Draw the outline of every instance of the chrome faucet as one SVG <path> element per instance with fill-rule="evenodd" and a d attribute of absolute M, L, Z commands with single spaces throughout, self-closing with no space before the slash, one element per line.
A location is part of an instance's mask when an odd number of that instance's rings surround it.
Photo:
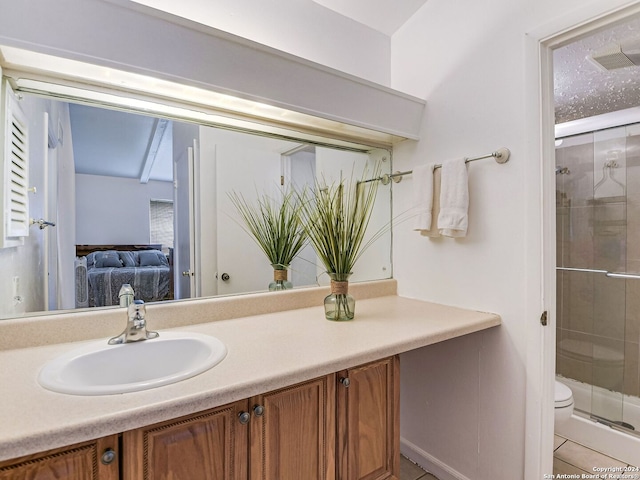
<path fill-rule="evenodd" d="M 153 331 L 148 331 L 146 328 L 146 308 L 144 302 L 141 300 L 135 300 L 127 309 L 128 319 L 126 328 L 120 335 L 112 338 L 108 342 L 108 344 L 113 345 L 141 341 L 158 337 L 160 333 Z"/>

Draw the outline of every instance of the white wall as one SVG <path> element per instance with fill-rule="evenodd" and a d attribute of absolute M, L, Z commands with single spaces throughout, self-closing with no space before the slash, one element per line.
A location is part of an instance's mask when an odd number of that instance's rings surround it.
<path fill-rule="evenodd" d="M 31 227 L 23 245 L 15 247 L 0 249 L 0 302 L 0 318 L 19 316 L 26 312 L 44 310 L 44 284 L 41 276 L 44 271 L 43 261 L 44 233 L 35 227 Z M 19 102 L 28 120 L 29 128 L 29 184 L 41 192 L 44 188 L 44 178 L 42 174 L 46 144 L 44 142 L 44 113 L 47 107 L 42 99 L 29 98 Z M 44 203 L 42 195 L 29 194 L 29 216 L 39 218 L 42 214 Z M 14 298 L 14 289 L 13 284 L 15 276 L 18 278 L 21 301 Z"/>
<path fill-rule="evenodd" d="M 56 230 L 42 230 L 32 225 L 29 231 L 29 235 L 25 240 L 24 245 L 0 250 L 0 318 L 18 317 L 25 313 L 42 311 L 46 309 L 45 302 L 45 251 L 45 234 L 55 238 Z M 70 140 L 67 146 L 59 145 L 54 149 L 48 149 L 46 135 L 48 127 L 44 122 L 44 112 L 49 113 L 51 123 L 56 129 L 59 124 L 66 133 L 70 132 L 69 114 L 66 104 L 48 101 L 38 97 L 24 96 L 21 105 L 29 121 L 30 149 L 29 185 L 36 188 L 36 193 L 29 193 L 29 217 L 36 219 L 43 218 L 59 223 L 55 207 L 46 216 L 45 211 L 45 189 L 44 164 L 46 157 L 54 178 L 58 177 L 53 166 L 60 162 L 64 164 L 70 160 L 73 165 Z M 67 305 L 74 300 L 65 289 L 59 292 L 55 288 L 51 290 L 54 309 L 58 304 L 58 293 L 62 305 Z M 18 294 L 20 301 L 14 299 L 14 277 L 18 278 Z M 73 274 L 73 262 L 71 261 L 68 273 Z M 63 224 L 65 228 L 73 231 L 73 225 Z M 60 252 L 64 257 L 66 252 L 63 247 Z M 58 275 L 54 269 L 52 275 Z"/>
<path fill-rule="evenodd" d="M 526 408 L 541 403 L 542 384 L 528 391 L 528 368 L 538 359 L 528 357 L 528 344 L 539 340 L 529 334 L 537 328 L 541 310 L 540 160 L 536 143 L 540 136 L 537 106 L 527 102 L 537 69 L 535 52 L 529 51 L 526 34 L 583 6 L 580 0 L 553 1 L 527 0 L 448 1 L 430 0 L 392 37 L 392 87 L 428 100 L 420 142 L 404 142 L 394 149 L 394 169 L 405 170 L 424 163 L 488 153 L 503 146 L 512 151 L 511 161 L 503 166 L 487 160 L 469 165 L 470 201 L 468 238 L 431 240 L 410 230 L 410 225 L 402 225 L 394 231 L 394 273 L 399 282 L 400 295 L 498 313 L 504 318 L 502 327 L 408 353 L 402 357 L 402 433 L 404 450 L 421 457 L 443 478 L 495 479 L 540 478 L 525 470 L 525 455 L 540 451 L 539 425 L 528 425 Z M 409 177 L 394 189 L 394 211 L 406 211 L 411 203 L 412 181 Z M 590 4 L 591 15 L 623 3 L 600 0 Z M 572 13 L 574 24 L 590 17 Z M 549 448 L 545 473 L 551 473 Z"/>
<path fill-rule="evenodd" d="M 389 58 L 390 52 L 390 38 L 373 29 L 339 14 L 311 0 L 263 0 L 257 5 L 255 0 L 230 0 L 177 2 L 170 0 L 135 0 L 139 3 L 159 9 L 257 42 L 369 80 L 387 86 L 390 80 Z"/>
<path fill-rule="evenodd" d="M 80 174 L 76 174 L 76 244 L 148 244 L 150 240 L 149 213 L 149 203 L 150 199 L 173 200 L 173 182 L 150 181 L 146 184 L 142 184 L 136 179 Z"/>

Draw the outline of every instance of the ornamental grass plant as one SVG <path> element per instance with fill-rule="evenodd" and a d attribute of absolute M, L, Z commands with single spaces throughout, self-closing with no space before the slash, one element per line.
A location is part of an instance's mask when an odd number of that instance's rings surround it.
<path fill-rule="evenodd" d="M 325 301 L 325 314 L 327 319 L 342 320 L 353 318 L 355 301 L 347 292 L 347 283 L 356 263 L 366 249 L 388 229 L 384 228 L 367 238 L 367 231 L 375 204 L 378 182 L 351 181 L 347 183 L 342 177 L 339 182 L 326 186 L 317 183 L 311 196 L 307 191 L 298 194 L 300 206 L 299 212 L 307 235 L 319 258 L 331 279 L 332 293 Z"/>
<path fill-rule="evenodd" d="M 247 201 L 242 195 L 235 192 L 229 194 L 230 199 L 240 215 L 244 224 L 243 228 L 249 233 L 266 256 L 274 269 L 274 281 L 270 286 L 270 290 L 279 290 L 293 287 L 287 280 L 287 270 L 294 258 L 307 243 L 307 237 L 300 213 L 301 205 L 299 197 L 293 190 L 289 190 L 277 198 L 264 194 L 258 195 L 255 203 Z"/>

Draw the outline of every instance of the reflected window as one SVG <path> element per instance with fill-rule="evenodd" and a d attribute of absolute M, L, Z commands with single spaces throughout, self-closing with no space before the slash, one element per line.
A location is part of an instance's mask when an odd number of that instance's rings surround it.
<path fill-rule="evenodd" d="M 162 244 L 164 249 L 173 249 L 174 227 L 174 214 L 173 201 L 163 200 L 150 200 L 149 210 L 150 218 L 150 244 Z"/>

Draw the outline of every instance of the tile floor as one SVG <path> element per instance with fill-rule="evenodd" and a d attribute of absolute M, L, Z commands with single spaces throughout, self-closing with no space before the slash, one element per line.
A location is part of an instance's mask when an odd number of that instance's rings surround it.
<path fill-rule="evenodd" d="M 400 480 L 438 480 L 435 476 L 422 470 L 419 466 L 415 464 L 405 457 L 401 455 Z"/>
<path fill-rule="evenodd" d="M 591 474 L 598 473 L 593 469 L 597 467 L 603 468 L 612 467 L 624 468 L 627 467 L 638 467 L 638 465 L 631 465 L 620 461 L 596 451 L 583 446 L 558 435 L 554 435 L 554 444 L 553 474 Z M 438 480 L 435 476 L 425 471 L 405 457 L 401 455 L 401 461 L 400 480 Z M 630 477 L 640 479 L 640 472 L 630 471 L 626 472 L 630 475 L 637 475 L 637 477 Z"/>
<path fill-rule="evenodd" d="M 634 465 L 630 465 L 583 446 L 558 435 L 554 436 L 554 447 L 553 474 L 592 474 L 597 473 L 593 468 L 617 467 L 621 468 L 630 467 L 634 467 Z M 628 471 L 629 475 L 639 474 L 640 472 Z M 640 478 L 640 476 L 630 478 Z"/>

